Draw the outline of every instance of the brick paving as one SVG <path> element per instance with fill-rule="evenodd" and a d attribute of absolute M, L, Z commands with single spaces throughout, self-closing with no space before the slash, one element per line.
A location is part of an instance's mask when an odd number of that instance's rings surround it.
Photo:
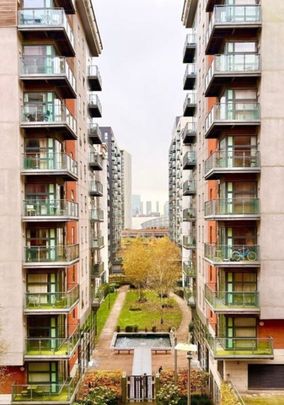
<path fill-rule="evenodd" d="M 93 354 L 93 368 L 104 370 L 121 370 L 127 373 L 131 375 L 133 355 L 132 353 L 128 354 L 123 352 L 118 354 L 110 348 L 111 342 L 124 301 L 128 290 L 127 285 L 120 288 L 115 304 L 113 306 L 108 319 L 102 331 Z M 191 320 L 191 312 L 185 301 L 179 297 L 173 294 L 170 294 L 177 302 L 182 312 L 182 321 L 176 333 L 178 342 L 187 342 L 188 338 L 188 325 Z M 167 354 L 160 353 L 156 354 L 153 353 L 152 358 L 153 373 L 157 372 L 160 366 L 165 369 L 174 367 L 174 353 L 171 352 Z M 178 352 L 178 368 L 187 368 L 186 352 Z"/>

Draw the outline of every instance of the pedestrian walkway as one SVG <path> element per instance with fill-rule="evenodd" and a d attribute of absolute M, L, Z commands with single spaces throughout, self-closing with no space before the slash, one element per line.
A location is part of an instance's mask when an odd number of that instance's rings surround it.
<path fill-rule="evenodd" d="M 126 295 L 128 290 L 128 286 L 124 286 L 119 289 L 117 298 L 113 306 L 108 319 L 102 331 L 95 349 L 93 353 L 93 366 L 95 369 L 108 370 L 121 370 L 130 375 L 132 371 L 133 353 L 123 352 L 119 354 L 110 348 L 112 339 L 117 325 L 120 312 L 123 306 Z M 176 332 L 178 342 L 188 342 L 188 326 L 191 320 L 191 312 L 185 301 L 181 298 L 174 294 L 171 294 L 178 304 L 182 312 L 182 320 L 180 326 Z M 161 366 L 164 369 L 174 369 L 174 353 L 173 351 L 166 354 L 162 353 L 152 354 L 152 372 L 156 373 Z M 186 352 L 178 352 L 178 368 L 187 368 Z"/>

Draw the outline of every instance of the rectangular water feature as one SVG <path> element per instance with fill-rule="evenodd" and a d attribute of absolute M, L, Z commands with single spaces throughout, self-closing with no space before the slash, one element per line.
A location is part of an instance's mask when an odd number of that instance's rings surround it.
<path fill-rule="evenodd" d="M 173 345 L 170 334 L 168 333 L 158 333 L 146 332 L 128 333 L 120 332 L 113 335 L 112 345 L 111 345 L 113 349 L 122 350 L 133 350 L 136 348 L 147 348 L 156 351 L 154 350 L 168 351 L 172 349 Z"/>

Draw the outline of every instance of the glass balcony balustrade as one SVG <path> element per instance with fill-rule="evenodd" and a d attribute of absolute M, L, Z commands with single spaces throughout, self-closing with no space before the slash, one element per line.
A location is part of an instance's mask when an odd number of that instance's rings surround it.
<path fill-rule="evenodd" d="M 205 162 L 205 177 L 209 176 L 212 171 L 219 172 L 224 174 L 227 170 L 228 173 L 235 171 L 249 172 L 256 171 L 260 170 L 260 156 L 259 152 L 254 149 L 248 149 L 244 150 L 220 150 L 213 153 Z"/>
<path fill-rule="evenodd" d="M 49 241 L 47 246 L 25 246 L 25 262 L 28 263 L 50 263 L 50 264 L 58 262 L 62 264 L 75 261 L 75 260 L 79 259 L 79 244 L 67 245 L 56 245 L 56 241 L 52 247 L 53 241 Z"/>
<path fill-rule="evenodd" d="M 256 291 L 215 291 L 214 287 L 210 285 L 205 285 L 205 297 L 206 299 L 214 309 L 215 311 L 236 310 L 259 310 L 259 293 Z"/>
<path fill-rule="evenodd" d="M 259 245 L 233 245 L 205 244 L 205 257 L 216 264 L 225 262 L 228 264 L 250 264 L 254 265 L 258 262 L 260 258 L 259 249 Z"/>
<path fill-rule="evenodd" d="M 40 172 L 48 172 L 49 176 L 53 172 L 68 172 L 74 176 L 74 177 L 78 177 L 78 163 L 65 153 L 55 153 L 47 149 L 42 149 L 38 151 L 28 152 L 24 153 L 23 158 L 23 170 L 33 172 L 35 171 Z"/>
<path fill-rule="evenodd" d="M 196 217 L 196 213 L 195 209 L 191 208 L 186 208 L 188 209 L 183 209 L 183 221 L 194 221 Z"/>
<path fill-rule="evenodd" d="M 93 181 L 90 182 L 90 194 L 93 195 L 102 196 L 103 194 L 103 186 L 101 182 L 93 180 Z"/>
<path fill-rule="evenodd" d="M 25 302 L 25 309 L 30 312 L 31 311 L 53 311 L 60 310 L 58 311 L 66 310 L 70 310 L 73 306 L 79 299 L 79 290 L 78 285 L 72 286 L 72 288 L 65 292 L 64 291 L 58 292 L 27 292 Z"/>
<path fill-rule="evenodd" d="M 226 199 L 212 200 L 205 203 L 205 217 L 229 217 L 240 216 L 243 220 L 245 217 L 260 216 L 259 202 L 259 198 L 254 198 L 248 197 L 246 198 L 238 198 Z"/>
<path fill-rule="evenodd" d="M 77 203 L 65 200 L 59 200 L 45 199 L 40 197 L 35 199 L 28 199 L 24 200 L 23 207 L 23 217 L 31 218 L 35 217 L 46 218 L 55 217 L 55 219 L 66 218 L 78 219 L 79 215 L 79 211 Z"/>
<path fill-rule="evenodd" d="M 69 41 L 73 48 L 75 43 L 73 31 L 70 26 L 67 19 L 64 9 L 60 8 L 30 8 L 26 9 L 23 9 L 18 12 L 18 26 L 20 30 L 31 28 L 35 30 L 35 29 L 39 29 L 43 32 L 45 28 L 48 29 L 52 29 L 56 28 L 63 29 L 67 36 Z"/>
<path fill-rule="evenodd" d="M 57 101 L 53 103 L 41 103 L 27 102 L 23 105 L 22 110 L 21 126 L 26 127 L 32 126 L 34 127 L 43 126 L 53 126 L 64 125 L 68 126 L 75 135 L 73 136 L 76 137 L 77 124 L 76 120 L 66 107 L 61 103 Z"/>
<path fill-rule="evenodd" d="M 96 208 L 92 208 L 90 211 L 90 217 L 91 221 L 97 221 L 101 222 L 104 221 L 104 211 L 101 209 Z"/>
<path fill-rule="evenodd" d="M 193 169 L 196 165 L 196 155 L 195 151 L 187 151 L 184 156 L 183 159 L 183 169 Z"/>
<path fill-rule="evenodd" d="M 53 403 L 55 404 L 70 403 L 73 399 L 78 388 L 79 383 L 80 379 L 79 373 L 75 373 L 77 374 L 72 378 L 60 383 L 49 383 L 43 384 L 39 383 L 33 384 L 30 383 L 26 384 L 17 384 L 13 385 L 12 390 L 12 404 L 23 403 L 27 403 L 31 402 L 36 404 L 37 403 Z"/>
<path fill-rule="evenodd" d="M 224 338 L 207 336 L 207 340 L 215 358 L 225 359 L 228 358 L 232 359 L 261 358 L 273 358 L 273 342 L 272 338 L 249 338 L 251 337 L 239 338 L 234 337 L 230 338 Z"/>

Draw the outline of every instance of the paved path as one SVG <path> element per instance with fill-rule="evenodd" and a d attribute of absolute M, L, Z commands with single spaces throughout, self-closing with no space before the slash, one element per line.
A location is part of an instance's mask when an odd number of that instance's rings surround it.
<path fill-rule="evenodd" d="M 120 311 L 121 311 L 126 295 L 128 288 L 129 287 L 125 286 L 120 288 L 117 298 L 113 306 L 108 319 L 102 331 L 93 354 L 94 364 L 94 369 L 109 370 L 123 370 L 130 376 L 132 369 L 133 354 L 124 353 L 118 354 L 109 348 L 118 320 Z M 175 294 L 171 294 L 178 304 L 182 312 L 182 321 L 176 333 L 177 335 L 178 342 L 187 342 L 188 338 L 188 326 L 191 320 L 191 312 L 185 301 L 176 295 Z M 162 354 L 160 353 L 152 355 L 152 363 L 153 373 L 157 372 L 161 365 L 163 369 L 174 369 L 174 353 L 172 352 L 167 354 Z M 187 368 L 186 352 L 178 352 L 178 368 Z"/>

